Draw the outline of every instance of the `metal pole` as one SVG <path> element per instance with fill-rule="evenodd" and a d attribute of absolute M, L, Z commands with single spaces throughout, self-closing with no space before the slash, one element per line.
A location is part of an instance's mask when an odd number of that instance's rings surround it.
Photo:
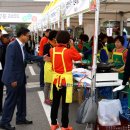
<path fill-rule="evenodd" d="M 95 30 L 94 39 L 94 43 L 93 47 L 94 45 L 93 58 L 92 72 L 92 76 L 91 89 L 91 96 L 95 95 L 96 81 L 96 76 L 97 62 L 97 55 L 98 41 L 99 26 L 99 16 L 100 4 L 100 0 L 96 0 L 96 4 L 95 17 Z M 94 124 L 91 124 L 91 128 L 90 129 L 86 127 L 86 129 L 84 130 L 94 130 Z"/>
<path fill-rule="evenodd" d="M 64 28 L 64 19 L 62 18 L 61 26 L 61 30 L 64 30 L 65 26 Z"/>
<path fill-rule="evenodd" d="M 120 35 L 122 36 L 123 31 L 124 27 L 124 13 L 122 12 L 120 12 L 121 19 L 120 22 Z"/>
<path fill-rule="evenodd" d="M 39 44 L 39 32 L 37 28 L 37 44 Z"/>
<path fill-rule="evenodd" d="M 96 81 L 96 76 L 97 62 L 97 53 L 98 43 L 98 39 L 99 25 L 99 16 L 100 4 L 100 0 L 96 0 L 96 4 L 95 19 L 95 28 L 94 43 L 94 47 L 93 58 L 92 73 L 92 82 L 91 87 L 92 87 L 91 91 L 92 89 L 91 94 L 95 93 Z"/>

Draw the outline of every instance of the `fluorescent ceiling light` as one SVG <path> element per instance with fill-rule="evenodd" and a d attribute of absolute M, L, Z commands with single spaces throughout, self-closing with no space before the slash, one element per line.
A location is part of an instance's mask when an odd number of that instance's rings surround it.
<path fill-rule="evenodd" d="M 32 1 L 38 1 L 47 2 L 54 1 L 52 0 L 34 0 Z"/>

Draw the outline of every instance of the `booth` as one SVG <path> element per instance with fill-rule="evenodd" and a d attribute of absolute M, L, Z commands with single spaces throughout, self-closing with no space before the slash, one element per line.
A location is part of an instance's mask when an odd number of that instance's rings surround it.
<path fill-rule="evenodd" d="M 70 31 L 70 32 L 73 37 L 77 37 L 80 35 L 75 32 L 79 29 L 82 32 L 89 35 L 89 37 L 93 36 L 94 34 L 94 38 L 93 59 L 93 63 L 90 70 L 88 66 L 88 68 L 85 68 L 85 71 L 81 72 L 82 77 L 74 76 L 74 81 L 75 81 L 74 85 L 77 87 L 78 95 L 78 102 L 81 103 L 82 101 L 81 99 L 83 94 L 82 89 L 85 88 L 91 88 L 91 92 L 95 93 L 95 90 L 100 87 L 111 87 L 118 86 L 122 84 L 122 81 L 118 79 L 118 73 L 114 72 L 97 73 L 97 51 L 98 39 L 98 35 L 100 32 L 100 27 L 104 27 L 103 23 L 107 23 L 107 25 L 104 29 L 109 35 L 113 35 L 113 30 L 112 21 L 120 21 L 118 25 L 119 27 L 120 34 L 122 34 L 124 25 L 125 22 L 129 21 L 128 19 L 130 16 L 129 5 L 130 7 L 130 1 L 128 0 L 120 0 L 116 1 L 112 0 L 55 0 L 54 2 L 50 2 L 50 3 L 45 9 L 43 12 L 42 23 L 42 28 L 45 29 L 49 28 L 59 30 L 66 30 Z M 74 69 L 73 71 L 74 75 L 75 73 L 79 72 L 78 69 Z"/>

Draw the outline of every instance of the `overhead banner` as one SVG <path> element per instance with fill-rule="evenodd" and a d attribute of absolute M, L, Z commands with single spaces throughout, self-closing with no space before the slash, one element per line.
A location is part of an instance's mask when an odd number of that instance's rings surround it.
<path fill-rule="evenodd" d="M 47 13 L 45 16 L 44 14 L 44 17 L 42 19 L 42 26 L 44 27 L 48 27 L 49 19 L 49 17 Z"/>
<path fill-rule="evenodd" d="M 1 11 L 0 16 L 0 22 L 4 22 L 5 24 L 5 22 L 14 23 L 26 23 L 37 22 L 38 17 L 42 16 L 41 15 L 40 13 L 2 13 Z"/>
<path fill-rule="evenodd" d="M 50 23 L 54 23 L 59 21 L 60 19 L 60 7 L 58 7 L 54 8 L 54 9 L 50 11 L 49 15 L 49 19 Z"/>
<path fill-rule="evenodd" d="M 82 12 L 86 10 L 89 10 L 90 9 L 91 1 L 93 0 L 64 0 L 66 5 L 65 4 L 66 9 L 65 14 L 66 16 L 70 16 L 77 13 Z"/>
<path fill-rule="evenodd" d="M 79 25 L 83 25 L 83 13 L 80 13 L 79 16 Z"/>
<path fill-rule="evenodd" d="M 96 6 L 96 2 L 95 1 L 97 0 L 62 0 L 61 3 L 61 14 L 63 18 L 65 18 L 69 16 L 71 16 L 75 14 L 86 12 L 92 10 L 94 10 Z"/>

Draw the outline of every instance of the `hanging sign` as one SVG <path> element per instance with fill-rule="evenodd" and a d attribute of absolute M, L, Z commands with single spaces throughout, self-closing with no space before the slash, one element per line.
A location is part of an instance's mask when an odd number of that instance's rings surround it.
<path fill-rule="evenodd" d="M 56 26 L 54 22 L 54 29 L 56 29 Z"/>
<path fill-rule="evenodd" d="M 58 19 L 58 28 L 60 28 L 60 21 Z"/>
<path fill-rule="evenodd" d="M 1 12 L 0 15 L 0 22 L 4 22 L 5 24 L 5 22 L 18 23 L 26 23 L 37 22 L 38 17 L 41 17 L 41 14 L 39 13 L 9 13 Z"/>
<path fill-rule="evenodd" d="M 51 31 L 53 28 L 51 23 L 51 25 Z"/>
<path fill-rule="evenodd" d="M 90 4 L 90 0 L 65 0 L 66 2 L 66 11 L 65 12 L 66 16 L 70 16 L 77 13 L 87 10 L 89 10 Z"/>
<path fill-rule="evenodd" d="M 53 23 L 58 21 L 59 19 L 60 21 L 60 7 L 56 7 L 58 8 L 54 8 L 49 14 L 49 19 L 50 23 Z"/>
<path fill-rule="evenodd" d="M 83 13 L 80 13 L 79 16 L 79 25 L 83 25 Z"/>
<path fill-rule="evenodd" d="M 112 36 L 113 32 L 113 28 L 107 28 L 107 36 Z"/>
<path fill-rule="evenodd" d="M 48 18 L 48 14 L 44 15 L 44 17 L 42 19 L 42 23 L 43 27 L 47 27 L 49 22 Z"/>
<path fill-rule="evenodd" d="M 61 24 L 61 30 L 64 30 L 65 26 L 64 28 L 64 19 L 62 19 Z"/>
<path fill-rule="evenodd" d="M 70 17 L 68 17 L 67 20 L 67 27 L 70 27 Z"/>

